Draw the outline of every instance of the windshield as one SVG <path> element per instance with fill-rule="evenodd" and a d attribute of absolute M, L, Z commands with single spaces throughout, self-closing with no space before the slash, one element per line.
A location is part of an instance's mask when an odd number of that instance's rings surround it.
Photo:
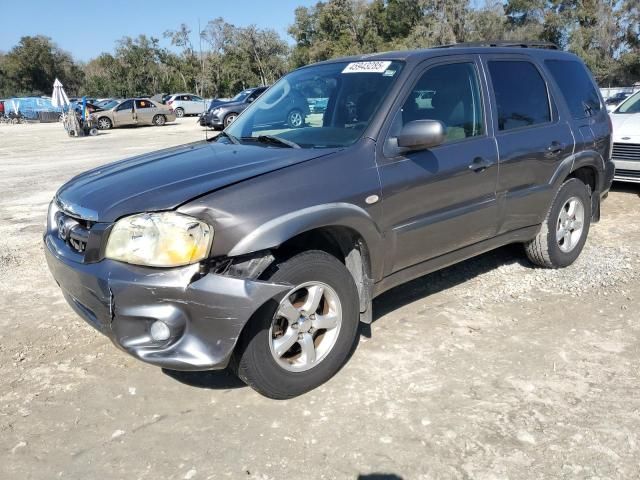
<path fill-rule="evenodd" d="M 231 102 L 238 102 L 242 101 L 248 97 L 251 94 L 252 90 L 244 90 L 239 93 L 231 99 Z"/>
<path fill-rule="evenodd" d="M 111 109 L 112 108 L 116 106 L 119 102 L 115 100 L 110 100 L 112 101 L 105 102 L 101 102 L 97 105 L 101 108 L 105 110 Z"/>
<path fill-rule="evenodd" d="M 275 146 L 295 145 L 304 148 L 331 148 L 347 146 L 358 140 L 371 121 L 376 111 L 399 74 L 404 63 L 395 61 L 363 61 L 320 64 L 295 71 L 285 76 L 258 98 L 225 131 L 226 135 L 221 136 L 219 141 L 226 142 L 233 140 L 242 143 L 261 141 L 264 145 Z M 317 99 L 322 99 L 322 108 L 315 108 Z M 262 141 L 269 136 L 270 142 Z"/>
<path fill-rule="evenodd" d="M 640 113 L 640 92 L 636 92 L 635 94 L 630 97 L 619 106 L 615 113 L 622 114 L 627 114 Z"/>

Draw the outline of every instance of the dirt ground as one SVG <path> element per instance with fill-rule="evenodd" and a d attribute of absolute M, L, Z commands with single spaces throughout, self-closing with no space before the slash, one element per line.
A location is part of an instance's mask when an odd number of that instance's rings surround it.
<path fill-rule="evenodd" d="M 127 156 L 202 138 L 204 134 L 191 117 L 169 126 L 108 131 L 96 138 L 68 139 L 60 125 L 0 125 L 0 479 L 195 479 L 218 478 L 277 479 L 507 479 L 577 478 L 581 479 L 638 478 L 640 466 L 640 325 L 638 314 L 640 303 L 640 187 L 617 185 L 603 206 L 603 221 L 592 228 L 587 246 L 577 264 L 560 272 L 535 269 L 528 264 L 518 246 L 504 248 L 425 277 L 387 293 L 375 301 L 373 326 L 363 330 L 358 349 L 342 371 L 318 390 L 287 402 L 263 398 L 225 372 L 170 374 L 126 356 L 75 315 L 65 303 L 44 262 L 41 239 L 47 205 L 59 185 L 82 170 Z"/>

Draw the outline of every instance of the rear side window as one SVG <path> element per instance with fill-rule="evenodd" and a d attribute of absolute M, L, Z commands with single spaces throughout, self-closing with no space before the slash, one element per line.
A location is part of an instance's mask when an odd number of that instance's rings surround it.
<path fill-rule="evenodd" d="M 572 115 L 576 119 L 581 119 L 595 114 L 602 109 L 599 96 L 594 85 L 583 64 L 577 61 L 571 60 L 546 60 L 545 64 L 553 77 L 564 97 Z"/>
<path fill-rule="evenodd" d="M 497 104 L 498 126 L 500 131 L 536 125 L 549 122 L 551 118 L 548 94 L 546 85 L 538 70 L 532 63 L 525 61 L 490 61 L 488 64 Z"/>

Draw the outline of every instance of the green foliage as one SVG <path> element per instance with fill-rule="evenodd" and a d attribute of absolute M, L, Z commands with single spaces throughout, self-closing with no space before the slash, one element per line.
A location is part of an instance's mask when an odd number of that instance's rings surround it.
<path fill-rule="evenodd" d="M 231 96 L 246 87 L 272 83 L 286 71 L 309 63 L 347 55 L 398 49 L 421 48 L 456 42 L 504 39 L 550 41 L 582 57 L 602 85 L 626 85 L 640 81 L 640 2 L 636 0 L 483 0 L 325 0 L 308 7 L 298 7 L 288 32 L 295 42 L 292 48 L 273 30 L 254 26 L 238 27 L 219 18 L 209 21 L 201 31 L 195 34 L 184 24 L 163 34 L 173 48 L 161 48 L 159 39 L 142 35 L 135 38 L 125 37 L 118 42 L 113 53 L 104 53 L 82 66 L 44 36 L 25 37 L 10 51 L 0 55 L 0 96 L 50 93 L 55 76 L 62 81 L 70 95 L 119 96 L 149 95 L 160 92 L 190 91 L 203 96 Z M 197 49 L 192 41 L 193 36 L 198 40 Z"/>
<path fill-rule="evenodd" d="M 40 36 L 25 36 L 6 54 L 0 56 L 0 97 L 50 94 L 56 76 L 63 83 L 70 94 L 76 93 L 83 81 L 83 73 L 79 66 L 74 62 L 70 54 L 61 50 L 48 37 Z"/>

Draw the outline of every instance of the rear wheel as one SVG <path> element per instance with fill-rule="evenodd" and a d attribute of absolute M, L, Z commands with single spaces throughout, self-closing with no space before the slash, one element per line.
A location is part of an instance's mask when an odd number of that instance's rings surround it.
<path fill-rule="evenodd" d="M 175 110 L 174 114 L 175 112 L 176 117 L 181 118 L 185 116 L 185 112 L 183 108 L 179 107 Z"/>
<path fill-rule="evenodd" d="M 153 119 L 153 124 L 157 126 L 161 126 L 165 125 L 166 121 L 166 117 L 163 115 L 155 115 Z"/>
<path fill-rule="evenodd" d="M 267 304 L 256 313 L 243 333 L 238 349 L 235 354 L 235 364 L 238 375 L 244 382 L 262 394 L 271 398 L 282 399 L 294 397 L 317 387 L 329 379 L 343 366 L 354 344 L 359 320 L 358 309 L 358 293 L 352 277 L 343 264 L 333 256 L 321 251 L 308 251 L 297 255 L 277 265 L 267 280 L 294 285 L 279 303 L 273 302 Z"/>
<path fill-rule="evenodd" d="M 97 124 L 99 129 L 103 130 L 107 130 L 112 128 L 112 124 L 111 120 L 107 117 L 100 117 L 98 120 Z"/>
<path fill-rule="evenodd" d="M 592 214 L 591 209 L 591 195 L 590 188 L 581 181 L 575 178 L 571 178 L 562 185 L 555 197 L 545 220 L 538 235 L 531 241 L 524 245 L 528 258 L 536 265 L 549 268 L 561 268 L 572 264 L 579 256 L 587 239 Z"/>

